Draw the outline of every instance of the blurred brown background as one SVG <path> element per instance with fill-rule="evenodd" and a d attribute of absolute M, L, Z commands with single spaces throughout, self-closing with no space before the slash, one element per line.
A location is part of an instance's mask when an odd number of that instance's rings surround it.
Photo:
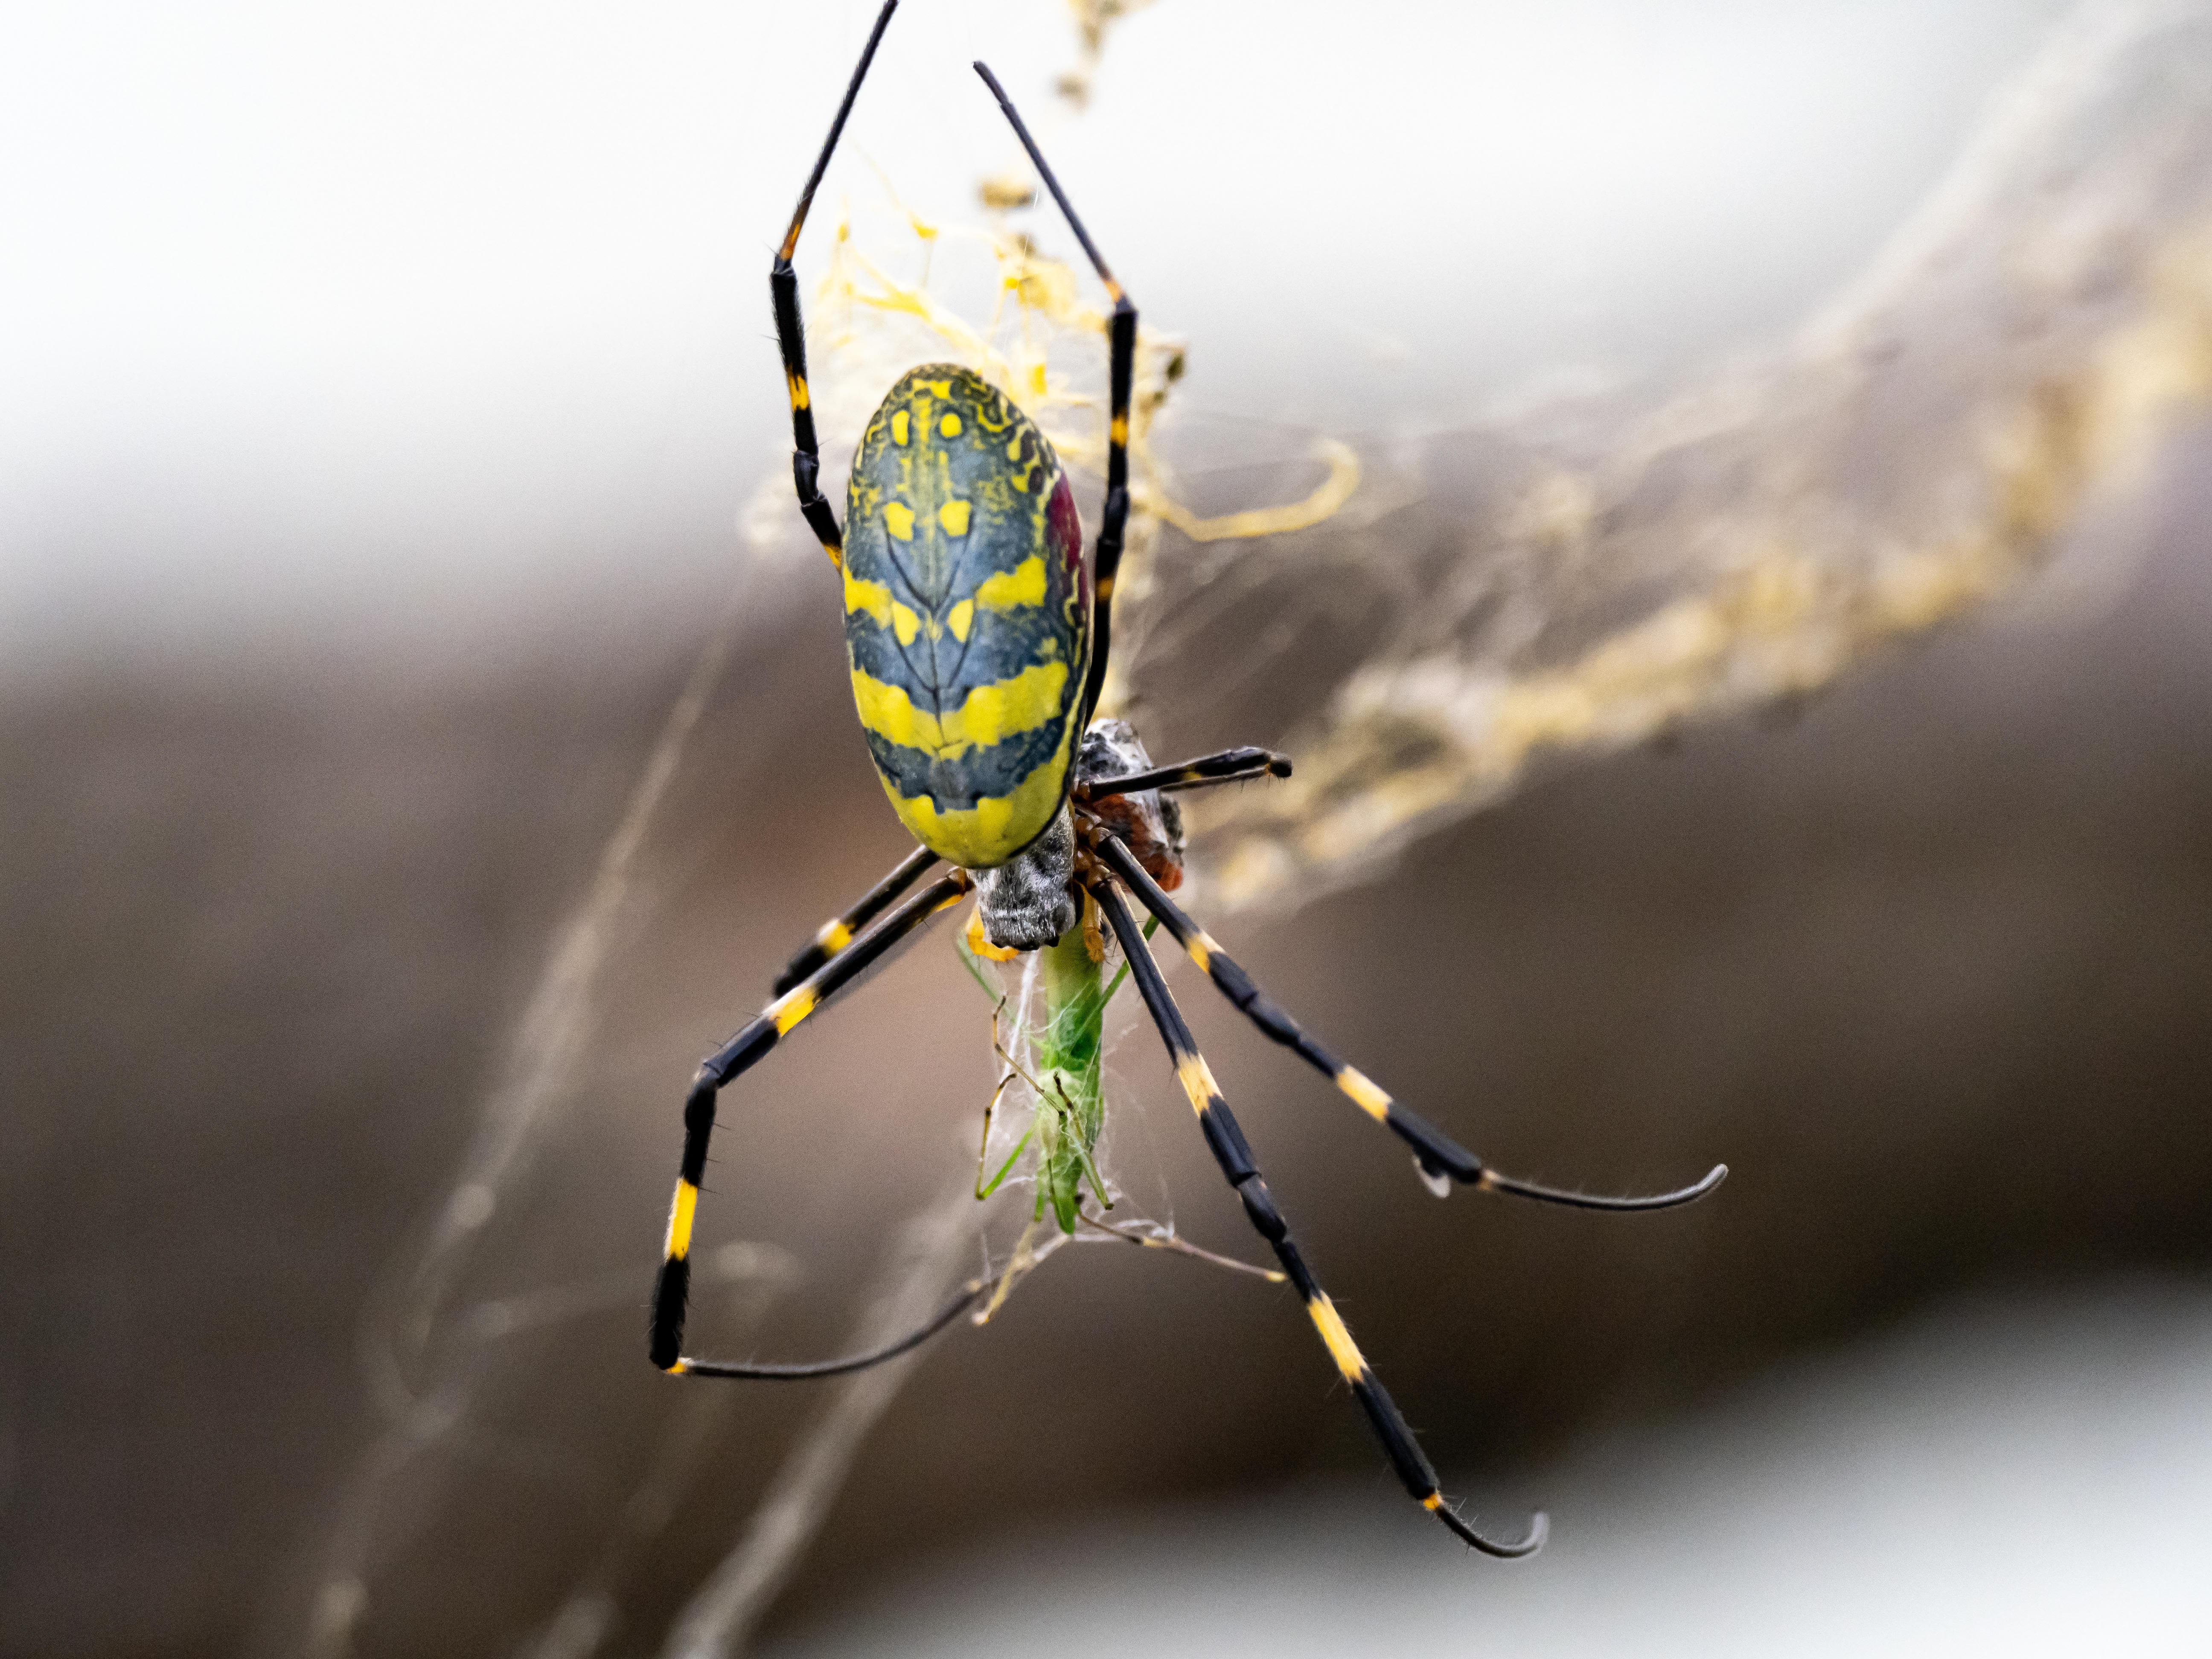
<path fill-rule="evenodd" d="M 2154 511 L 2103 534 L 2146 536 L 2156 552 L 2118 605 L 2094 617 L 1997 617 L 1874 670 L 1785 723 L 1745 722 L 1555 779 L 1431 845 L 1389 880 L 1235 938 L 1279 995 L 1504 1168 L 1611 1190 L 1683 1179 L 1723 1155 L 1736 1171 L 1716 1200 L 1680 1216 L 1601 1218 L 1420 1194 L 1395 1150 L 1191 986 L 1183 999 L 1291 1214 L 1440 1462 L 1465 1486 L 1524 1470 L 1598 1422 L 1664 1412 L 1800 1347 L 1846 1340 L 1959 1289 L 2150 1266 L 2201 1272 L 2209 1250 L 2212 769 L 2203 445 L 2179 451 Z M 373 1279 L 455 1158 L 471 1099 L 615 811 L 679 667 L 675 637 L 660 672 L 580 652 L 494 678 L 109 674 L 18 697 L 9 711 L 11 981 L 7 1129 L 8 1648 L 25 1654 L 233 1651 L 367 1431 L 352 1336 Z M 947 1339 L 874 1437 L 786 1615 L 933 1544 L 1134 1500 L 1371 1467 L 1375 1455 L 1283 1295 L 1160 1256 L 1096 1250 L 1055 1260 L 988 1330 Z M 736 1020 L 790 944 L 899 848 L 839 703 L 834 617 L 805 615 L 757 647 L 708 722 L 657 855 L 654 914 L 622 955 L 618 992 L 580 1098 L 475 1289 L 493 1292 L 650 1261 L 688 1059 Z M 961 1170 L 989 1072 L 981 1000 L 936 944 L 784 1058 L 731 1121 L 710 1212 L 714 1231 L 788 1245 L 807 1279 L 758 1340 L 794 1355 L 834 1346 L 884 1233 Z M 635 1307 L 527 1340 L 440 1502 L 390 1542 L 403 1561 L 370 1651 L 495 1651 L 550 1601 L 595 1538 L 669 1392 L 641 1364 Z M 803 1407 L 796 1392 L 757 1391 L 702 1462 L 684 1522 L 630 1602 L 679 1598 L 724 1546 Z M 1123 1165 L 1158 1168 L 1182 1228 L 1217 1249 L 1250 1249 L 1141 1031 L 1121 1047 Z M 1217 733 L 1162 717 L 1163 750 L 1198 749 Z"/>
<path fill-rule="evenodd" d="M 1972 1294 L 2087 1295 L 2150 1273 L 2198 1287 L 2212 1259 L 2212 441 L 2196 430 L 2169 444 L 2138 491 L 2100 501 L 2057 550 L 2053 577 L 1806 705 L 1546 776 L 1503 807 L 1424 842 L 1387 878 L 1281 918 L 1216 927 L 1273 992 L 1397 1092 L 1510 1172 L 1607 1191 L 1679 1183 L 1723 1158 L 1735 1172 L 1715 1200 L 1680 1215 L 1613 1218 L 1421 1193 L 1397 1149 L 1181 971 L 1176 990 L 1316 1265 L 1441 1468 L 1495 1522 L 1545 1498 L 1548 1465 Z M 0 701 L 8 988 L 0 1135 L 0 1653 L 168 1656 L 293 1649 L 336 1502 L 377 1427 L 356 1348 L 378 1275 L 434 1212 L 514 1024 L 728 586 L 726 514 L 754 473 L 659 406 L 608 481 L 466 526 L 502 549 L 484 586 L 240 600 L 236 614 L 85 622 L 137 532 L 306 560 L 368 534 L 340 522 L 186 499 L 109 453 L 35 496 L 24 547 L 81 577 L 68 623 L 32 616 Z M 805 580 L 755 575 L 738 649 L 650 840 L 575 1090 L 447 1306 L 634 1273 L 636 1300 L 500 1340 L 465 1424 L 388 1489 L 360 1652 L 513 1652 L 583 1573 L 677 1407 L 643 1360 L 641 1320 L 690 1066 L 749 1012 L 792 946 L 902 852 L 849 715 L 834 608 Z M 927 1581 L 946 1555 L 1176 1501 L 1388 1484 L 1376 1452 L 1285 1293 L 1150 1252 L 1066 1251 L 985 1328 L 945 1338 L 877 1430 L 768 1632 L 804 1632 L 866 1589 Z M 793 1357 L 836 1346 L 895 1227 L 963 1176 L 992 1073 L 984 1005 L 939 937 L 781 1054 L 726 1115 L 706 1234 L 786 1247 L 805 1278 L 729 1340 Z M 644 1653 L 737 1533 L 811 1403 L 805 1389 L 744 1390 L 704 1435 L 676 1522 L 623 1586 L 611 1653 Z M 1202 1244 L 1249 1256 L 1253 1246 L 1143 1029 L 1127 1029 L 1113 1056 L 1121 1178 Z M 1267 738 L 1267 687 L 1223 704 L 1198 663 L 1145 687 L 1145 732 L 1156 756 Z M 2034 22 L 1969 15 L 1960 33 L 1984 44 L 1929 129 L 1930 167 Z M 1401 1555 L 1443 1546 L 1387 1502 L 1363 1516 Z M 595 406 L 574 433 L 624 428 L 634 410 Z M 543 587 L 510 580 L 538 548 L 556 572 Z M 547 458 L 498 501 L 557 483 Z"/>

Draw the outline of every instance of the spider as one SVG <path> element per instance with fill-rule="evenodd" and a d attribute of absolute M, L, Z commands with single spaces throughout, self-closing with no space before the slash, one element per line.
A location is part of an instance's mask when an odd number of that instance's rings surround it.
<path fill-rule="evenodd" d="M 684 1144 L 651 1313 L 650 1360 L 663 1371 L 698 1376 L 796 1378 L 854 1371 L 911 1350 L 992 1291 L 998 1280 L 974 1280 L 922 1327 L 872 1352 L 815 1364 L 735 1364 L 683 1353 L 690 1244 L 720 1093 L 834 996 L 971 891 L 978 896 L 970 945 L 999 960 L 1081 939 L 1096 963 L 1111 931 L 1218 1166 L 1290 1281 L 1408 1494 L 1467 1544 L 1493 1557 L 1522 1557 L 1540 1547 L 1548 1525 L 1540 1512 L 1518 1540 L 1486 1537 L 1446 1503 L 1431 1464 L 1307 1264 L 1151 952 L 1125 893 L 1158 920 L 1224 996 L 1271 1038 L 1293 1050 L 1410 1147 L 1421 1179 L 1441 1197 L 1455 1183 L 1546 1202 L 1606 1210 L 1656 1210 L 1702 1198 L 1725 1177 L 1723 1164 L 1692 1186 L 1650 1197 L 1597 1197 L 1541 1187 L 1493 1170 L 1319 1042 L 1263 993 L 1234 959 L 1168 896 L 1182 879 L 1178 791 L 1290 774 L 1285 757 L 1247 746 L 1156 769 L 1126 721 L 1093 718 L 1108 665 L 1115 583 L 1129 508 L 1127 441 L 1137 316 L 1008 96 L 984 64 L 975 64 L 1110 297 L 1109 460 L 1100 530 L 1087 567 L 1070 483 L 1047 438 L 1012 400 L 968 368 L 939 362 L 912 369 L 892 387 L 865 428 L 851 471 L 844 529 L 823 495 L 793 256 L 817 191 L 898 0 L 885 0 L 771 268 L 771 299 L 793 422 L 793 478 L 800 510 L 842 577 L 849 665 L 859 716 L 884 790 L 919 847 L 873 889 L 820 930 L 775 981 L 773 1000 L 700 1066 L 684 1104 Z M 1057 1204 L 1060 1225 L 1073 1231 L 1073 1196 Z M 950 868 L 908 894 L 940 861 Z"/>

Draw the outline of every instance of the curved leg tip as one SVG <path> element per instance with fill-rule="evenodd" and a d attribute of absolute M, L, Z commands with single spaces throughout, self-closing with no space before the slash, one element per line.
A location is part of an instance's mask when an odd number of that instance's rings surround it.
<path fill-rule="evenodd" d="M 1474 1550 L 1498 1559 L 1521 1559 L 1533 1554 L 1542 1548 L 1548 1537 L 1548 1516 L 1541 1510 L 1533 1515 L 1526 1535 L 1518 1540 L 1503 1542 L 1490 1539 L 1477 1532 L 1440 1499 L 1432 1510 L 1449 1529 Z"/>
<path fill-rule="evenodd" d="M 1617 1197 L 1591 1194 L 1556 1188 L 1506 1176 L 1492 1168 L 1485 1167 L 1476 1184 L 1487 1189 L 1518 1197 L 1571 1207 L 1620 1212 L 1647 1211 L 1671 1208 L 1689 1204 L 1707 1196 L 1723 1182 L 1729 1171 L 1725 1163 L 1717 1164 L 1701 1180 L 1687 1187 L 1656 1194 Z"/>

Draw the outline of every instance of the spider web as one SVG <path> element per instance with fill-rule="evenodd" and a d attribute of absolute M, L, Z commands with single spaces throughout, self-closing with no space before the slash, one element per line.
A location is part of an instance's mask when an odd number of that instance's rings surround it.
<path fill-rule="evenodd" d="M 1995 103 L 1948 177 L 1864 274 L 1772 357 L 1641 397 L 1556 402 L 1403 445 L 1363 447 L 1366 483 L 1344 514 L 1231 568 L 1176 548 L 1161 556 L 1151 604 L 1195 623 L 1223 612 L 1276 617 L 1243 671 L 1303 701 L 1270 739 L 1296 757 L 1296 776 L 1272 789 L 1218 793 L 1194 802 L 1200 883 L 1217 905 L 1282 907 L 1372 875 L 1418 837 L 1510 794 L 1534 766 L 1646 742 L 1692 721 L 1807 696 L 1897 643 L 1968 614 L 2036 573 L 2086 503 L 2125 489 L 2168 430 L 2203 410 L 2212 379 L 2212 14 L 2186 0 L 2084 6 Z M 1332 673 L 1271 674 L 1267 641 L 1306 644 L 1317 606 L 1360 641 Z M 1189 630 L 1160 627 L 1132 672 L 1167 666 Z"/>
<path fill-rule="evenodd" d="M 1413 441 L 1322 435 L 1243 471 L 1268 483 L 1237 513 L 1201 519 L 1183 504 L 1171 416 L 1182 344 L 1149 325 L 1139 333 L 1132 434 L 1133 512 L 1118 602 L 1110 707 L 1173 682 L 1207 629 L 1235 629 L 1239 677 L 1267 688 L 1265 740 L 1296 755 L 1291 781 L 1194 797 L 1192 879 L 1199 904 L 1279 906 L 1373 876 L 1420 836 L 1510 794 L 1534 769 L 1647 741 L 1690 722 L 1810 695 L 1866 659 L 1975 610 L 2033 574 L 2087 502 L 2124 488 L 2170 431 L 2212 400 L 2212 3 L 2152 0 L 2085 6 L 2016 81 L 1940 188 L 1865 274 L 1770 359 L 1644 394 L 1528 406 Z M 305 1651 L 343 1655 L 365 1613 L 390 1488 L 427 1451 L 464 1432 L 498 1333 L 611 1293 L 589 1286 L 448 1316 L 442 1299 L 544 1137 L 599 1006 L 611 945 L 663 796 L 735 637 L 726 621 L 705 651 L 533 1000 L 443 1206 L 372 1313 L 365 1345 L 388 1427 L 360 1461 L 313 1571 Z M 948 358 L 971 366 L 1020 404 L 1094 488 L 1103 460 L 1104 319 L 1089 282 L 1019 228 L 1029 180 L 988 180 L 981 223 L 936 224 L 905 209 L 888 186 L 841 214 L 808 322 L 824 456 L 842 460 L 884 386 L 915 362 Z M 740 1652 L 914 1358 L 838 1383 L 734 1546 L 668 1636 L 671 1656 Z M 630 1565 L 667 1515 L 704 1418 L 680 1421 L 611 1525 L 606 1551 L 524 1650 L 575 1659 L 603 1646 Z M 975 1205 L 962 1182 L 895 1240 L 850 1340 L 861 1348 L 914 1324 L 975 1261 Z M 754 568 L 820 559 L 792 514 L 787 474 L 772 465 L 746 518 Z M 789 1273 L 773 1255 L 734 1246 L 702 1262 L 700 1277 L 759 1304 Z M 1078 4 L 1094 43 L 1125 4 Z M 1324 658 L 1309 648 L 1320 623 L 1346 647 Z M 1109 1034 L 1135 1018 L 1125 994 L 1108 1013 Z"/>
<path fill-rule="evenodd" d="M 1002 392 L 1040 427 L 1088 500 L 1102 492 L 1107 453 L 1108 313 L 1087 271 L 1048 254 L 1011 216 L 1038 205 L 1036 181 L 1014 173 L 984 180 L 979 193 L 988 215 L 982 224 L 943 223 L 912 210 L 878 172 L 879 191 L 841 208 L 826 270 L 806 308 L 811 392 L 824 465 L 824 493 L 836 498 L 850 458 L 885 388 L 918 362 L 950 361 L 971 369 Z M 1115 597 L 1116 647 L 1100 710 L 1119 712 L 1131 694 L 1127 664 L 1143 658 L 1145 635 L 1158 613 L 1154 577 L 1164 531 L 1188 544 L 1243 543 L 1312 531 L 1333 520 L 1359 489 L 1362 464 L 1350 444 L 1315 434 L 1309 448 L 1325 475 L 1315 484 L 1215 517 L 1200 516 L 1183 502 L 1176 471 L 1155 436 L 1184 369 L 1185 342 L 1140 315 L 1134 356 L 1129 443 L 1131 510 Z M 746 545 L 757 563 L 781 567 L 820 556 L 794 528 L 787 481 L 778 468 L 768 470 L 741 515 Z"/>
<path fill-rule="evenodd" d="M 1193 798 L 1195 889 L 1218 907 L 1284 907 L 1376 874 L 1415 840 L 1511 793 L 1535 767 L 1648 742 L 1698 720 L 1812 696 L 1859 663 L 1972 611 L 2039 571 L 2085 503 L 2124 488 L 2168 431 L 2212 398 L 2212 21 L 2196 0 L 2122 0 L 2082 7 L 1996 100 L 1948 175 L 1865 271 L 1771 356 L 1637 393 L 1550 400 L 1408 441 L 1313 434 L 1291 453 L 1240 457 L 1264 500 L 1208 520 L 1185 507 L 1172 460 L 1189 431 L 1171 419 L 1182 343 L 1149 326 L 1140 330 L 1131 445 L 1133 507 L 1107 707 L 1121 710 L 1136 687 L 1178 702 L 1180 663 L 1200 656 L 1220 684 L 1219 638 L 1237 641 L 1229 675 L 1273 728 L 1241 733 L 1295 756 L 1289 782 Z M 1080 477 L 1103 466 L 1104 318 L 1071 267 L 1045 257 L 1003 211 L 1032 188 L 1015 177 L 987 183 L 988 225 L 942 228 L 900 209 L 845 216 L 811 322 L 830 408 L 824 455 L 848 454 L 883 385 L 929 355 L 964 362 L 1022 402 Z M 780 477 L 766 479 L 749 519 L 757 557 L 801 558 Z M 991 290 L 975 325 L 951 300 Z M 962 252 L 995 268 L 980 282 Z"/>
<path fill-rule="evenodd" d="M 1637 397 L 1555 401 L 1402 443 L 1313 434 L 1290 456 L 1245 457 L 1240 474 L 1283 483 L 1238 512 L 1200 519 L 1182 501 L 1173 404 L 1182 345 L 1149 325 L 1140 331 L 1131 444 L 1133 514 L 1117 600 L 1109 708 L 1174 682 L 1209 632 L 1237 640 L 1234 676 L 1264 690 L 1277 729 L 1248 733 L 1295 755 L 1289 782 L 1193 797 L 1193 888 L 1202 904 L 1282 907 L 1377 874 L 1419 837 L 1507 796 L 1538 766 L 1646 742 L 1692 721 L 1809 696 L 1863 661 L 1978 608 L 2034 574 L 2087 501 L 2126 485 L 2166 432 L 2212 398 L 2212 5 L 2166 0 L 2084 6 L 2014 82 L 1940 186 L 1866 272 L 1771 358 Z M 848 454 L 881 387 L 916 360 L 950 356 L 1007 391 L 1095 487 L 1103 457 L 1104 318 L 1071 267 L 1048 258 L 1006 216 L 1032 191 L 1013 177 L 986 181 L 987 225 L 953 231 L 907 213 L 885 188 L 875 218 L 847 211 L 810 323 L 828 409 L 824 454 Z M 777 1539 L 756 1527 L 717 1578 L 751 1575 L 750 1600 L 703 1591 L 665 1651 L 690 1659 L 736 1652 L 772 1591 Z M 805 559 L 778 477 L 756 499 L 755 556 Z M 886 1277 L 885 1295 L 945 1283 L 958 1258 L 932 1257 Z M 991 262 L 963 313 L 949 251 L 963 246 Z M 1021 1269 L 1060 1241 L 1050 1229 L 994 1249 Z M 1018 1110 L 1001 1121 L 984 1159 L 994 1170 L 1024 1122 Z M 965 1183 L 936 1224 L 975 1227 Z M 1333 659 L 1313 653 L 1316 633 L 1355 642 Z M 1109 1187 L 1124 1178 L 1110 1143 L 1099 1154 Z M 832 1407 L 817 1439 L 848 1431 Z M 1132 1023 L 1125 996 L 1106 1018 Z"/>

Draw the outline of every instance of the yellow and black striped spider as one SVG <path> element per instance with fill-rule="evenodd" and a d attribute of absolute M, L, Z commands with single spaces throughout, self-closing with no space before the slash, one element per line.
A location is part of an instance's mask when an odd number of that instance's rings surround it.
<path fill-rule="evenodd" d="M 1091 1044 L 1054 1075 L 1063 1104 L 1037 1199 L 1072 1232 L 1083 1182 L 1107 1203 L 1090 1157 L 1098 1126 L 1096 1041 L 1105 929 L 1117 943 L 1221 1172 L 1280 1264 L 1410 1495 L 1468 1545 L 1497 1557 L 1529 1554 L 1546 1536 L 1542 1515 L 1515 1541 L 1486 1539 L 1446 1504 L 1431 1466 L 1305 1262 L 1134 921 L 1125 891 L 1163 925 L 1229 1000 L 1272 1039 L 1291 1048 L 1411 1148 L 1421 1177 L 1441 1196 L 1455 1183 L 1549 1202 L 1608 1210 L 1658 1209 L 1701 1198 L 1723 1180 L 1725 1165 L 1684 1189 L 1645 1198 L 1595 1198 L 1533 1185 L 1495 1172 L 1319 1043 L 1277 1006 L 1168 895 L 1181 882 L 1181 826 L 1174 791 L 1290 773 L 1285 757 L 1246 747 L 1155 769 L 1126 721 L 1093 718 L 1107 666 L 1114 586 L 1129 507 L 1127 441 L 1137 316 L 997 80 L 975 64 L 1111 298 L 1109 450 L 1100 533 L 1087 564 L 1070 483 L 1048 439 L 1011 399 L 969 369 L 942 362 L 915 368 L 894 386 L 865 428 L 852 469 L 844 529 L 823 495 L 793 256 L 812 200 L 897 1 L 885 0 L 774 263 L 770 290 L 794 426 L 793 477 L 801 511 L 840 574 L 855 705 L 884 790 L 920 847 L 792 960 L 763 1011 L 701 1065 L 685 1102 L 684 1150 L 652 1310 L 650 1358 L 665 1372 L 718 1377 L 815 1377 L 858 1370 L 910 1350 L 993 1291 L 996 1281 L 973 1282 L 923 1327 L 874 1352 L 817 1364 L 763 1365 L 705 1361 L 683 1353 L 690 1240 L 720 1092 L 832 997 L 972 890 L 979 896 L 969 940 L 985 956 L 1042 951 L 1071 976 L 1068 1005 L 1087 1018 Z M 951 867 L 908 896 L 940 860 Z"/>

